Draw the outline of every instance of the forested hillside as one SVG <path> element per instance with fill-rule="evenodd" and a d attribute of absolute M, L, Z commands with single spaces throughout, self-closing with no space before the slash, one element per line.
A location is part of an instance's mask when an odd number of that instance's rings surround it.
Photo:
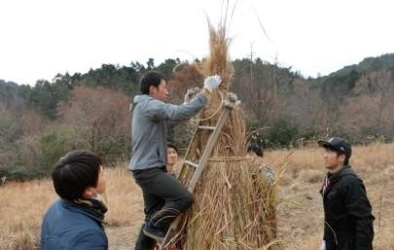
<path fill-rule="evenodd" d="M 129 105 L 133 96 L 139 92 L 139 78 L 149 70 L 158 70 L 168 78 L 171 91 L 171 103 L 181 103 L 185 92 L 188 88 L 202 85 L 203 77 L 197 69 L 198 62 L 183 63 L 178 59 L 168 59 L 157 67 L 151 58 L 147 63 L 131 62 L 129 66 L 119 66 L 106 64 L 97 69 L 92 69 L 86 73 L 66 74 L 58 74 L 52 81 L 40 80 L 34 86 L 20 85 L 16 83 L 0 81 L 0 175 L 10 178 L 25 179 L 45 176 L 55 160 L 68 150 L 78 148 L 88 148 L 100 154 L 109 165 L 128 160 L 130 152 L 130 120 Z M 310 141 L 332 134 L 345 137 L 354 143 L 367 143 L 372 140 L 391 142 L 394 135 L 394 60 L 394 54 L 387 54 L 376 58 L 367 58 L 357 64 L 346 67 L 327 76 L 307 79 L 290 68 L 282 68 L 258 59 L 254 60 L 246 59 L 233 61 L 234 77 L 231 88 L 238 95 L 247 119 L 249 139 L 257 141 L 267 148 L 293 147 L 306 146 Z M 175 133 L 172 139 L 179 144 L 185 143 L 180 138 L 182 133 Z"/>

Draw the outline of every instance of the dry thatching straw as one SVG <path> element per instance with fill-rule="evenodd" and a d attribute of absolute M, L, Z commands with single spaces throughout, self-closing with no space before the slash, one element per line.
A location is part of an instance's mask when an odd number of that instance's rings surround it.
<path fill-rule="evenodd" d="M 233 156 L 234 157 L 223 157 L 211 158 L 208 167 L 205 171 L 202 180 L 195 190 L 194 197 L 195 201 L 191 210 L 188 214 L 188 222 L 186 232 L 186 237 L 184 237 L 182 249 L 221 249 L 261 249 L 274 240 L 276 235 L 275 214 L 275 189 L 268 185 L 261 174 L 257 174 L 253 168 L 248 165 L 245 158 Z"/>
<path fill-rule="evenodd" d="M 275 186 L 268 185 L 261 173 L 249 165 L 245 157 L 245 124 L 242 109 L 233 109 L 215 146 L 210 159 L 194 192 L 194 202 L 192 207 L 184 217 L 187 223 L 183 225 L 182 233 L 178 240 L 178 245 L 184 250 L 190 250 L 209 249 L 213 250 L 234 249 L 277 249 L 276 239 L 275 198 Z M 233 75 L 233 68 L 228 55 L 229 40 L 226 36 L 226 26 L 221 26 L 217 31 L 209 22 L 210 46 L 210 56 L 202 62 L 200 70 L 204 76 L 219 74 L 223 80 L 218 91 L 213 93 L 206 108 L 201 113 L 201 125 L 216 125 L 222 107 L 222 101 L 229 89 Z M 188 150 L 188 159 L 198 163 L 209 136 L 210 132 L 200 131 L 195 136 Z"/>

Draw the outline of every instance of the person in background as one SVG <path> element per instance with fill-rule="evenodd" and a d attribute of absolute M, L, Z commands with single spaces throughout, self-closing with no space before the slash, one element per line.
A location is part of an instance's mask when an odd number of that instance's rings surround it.
<path fill-rule="evenodd" d="M 51 205 L 44 216 L 42 223 L 40 245 L 41 243 L 41 250 L 85 250 L 89 249 L 94 250 L 108 250 L 108 240 L 102 224 L 107 208 L 99 196 L 104 194 L 106 184 L 104 172 L 101 159 L 95 154 L 89 151 L 83 150 L 77 150 L 70 152 L 60 159 L 52 173 L 53 183 L 56 193 L 61 197 Z"/>
<path fill-rule="evenodd" d="M 178 150 L 176 146 L 174 144 L 168 143 L 167 146 L 167 172 L 171 175 L 176 178 L 177 176 L 178 168 L 177 170 L 178 158 Z"/>
<path fill-rule="evenodd" d="M 262 228 L 264 234 L 270 239 L 275 239 L 277 236 L 277 230 L 276 207 L 276 200 L 275 175 L 271 168 L 270 168 L 263 163 L 263 151 L 261 147 L 255 144 L 247 146 L 247 158 L 249 162 L 253 169 L 252 172 L 253 186 L 256 190 L 256 193 L 261 200 L 263 204 L 264 214 L 266 223 L 266 227 Z M 276 246 L 273 246 L 273 249 L 276 249 Z"/>
<path fill-rule="evenodd" d="M 273 170 L 263 163 L 263 155 L 264 157 L 263 151 L 261 147 L 255 144 L 253 144 L 248 146 L 247 151 L 247 158 L 250 164 L 257 169 L 258 172 L 262 173 L 265 179 L 270 186 L 274 185 L 275 179 L 275 173 L 272 171 Z"/>
<path fill-rule="evenodd" d="M 324 233 L 321 250 L 373 250 L 372 242 L 374 237 L 372 208 L 367 195 L 363 182 L 356 174 L 349 164 L 349 160 L 352 153 L 351 145 L 345 139 L 337 137 L 333 137 L 328 140 L 319 140 L 317 144 L 324 149 L 323 154 L 324 166 L 328 171 L 324 179 L 320 192 L 323 198 L 324 216 Z"/>
<path fill-rule="evenodd" d="M 154 246 L 155 241 L 160 244 L 163 240 L 172 221 L 191 206 L 193 198 L 191 193 L 173 177 L 166 173 L 167 157 L 167 137 L 168 127 L 172 126 L 179 122 L 187 120 L 193 117 L 204 107 L 211 92 L 218 87 L 221 81 L 220 77 L 216 75 L 207 77 L 204 81 L 204 86 L 203 90 L 195 95 L 191 100 L 180 105 L 175 105 L 167 103 L 169 93 L 167 89 L 167 80 L 160 73 L 153 71 L 149 71 L 143 76 L 140 82 L 140 87 L 141 95 L 134 96 L 132 108 L 132 153 L 129 167 L 136 182 L 141 188 L 144 200 L 145 223 L 141 227 L 135 246 L 135 250 L 151 250 Z"/>

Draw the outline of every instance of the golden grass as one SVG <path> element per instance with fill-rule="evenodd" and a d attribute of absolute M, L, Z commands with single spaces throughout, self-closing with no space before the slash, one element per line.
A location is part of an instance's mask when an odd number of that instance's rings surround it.
<path fill-rule="evenodd" d="M 44 209 L 49 205 L 51 200 L 56 196 L 54 193 L 49 181 L 34 181 L 36 182 L 20 183 L 10 183 L 0 188 L 0 195 L 2 207 L 0 206 L 1 223 L 0 232 L 0 249 L 9 249 L 20 250 L 39 249 L 38 247 L 39 229 Z"/>
<path fill-rule="evenodd" d="M 321 196 L 318 192 L 325 171 L 322 165 L 322 150 L 318 148 L 305 148 L 307 149 L 265 151 L 265 162 L 273 168 L 278 175 L 281 169 L 288 169 L 281 176 L 280 184 L 278 198 L 280 202 L 278 208 L 278 238 L 283 244 L 286 250 L 317 249 L 320 244 L 323 228 L 322 224 L 323 216 Z M 49 180 L 41 180 L 20 184 L 7 182 L 0 189 L 1 204 L 0 209 L 0 250 L 21 250 L 38 249 L 41 219 L 47 208 L 57 197 Z M 394 144 L 376 144 L 365 147 L 355 146 L 351 162 L 355 170 L 363 177 L 376 219 L 374 223 L 375 232 L 374 249 L 379 250 L 394 249 L 394 203 L 393 185 L 394 171 Z M 125 164 L 112 169 L 106 169 L 108 207 L 110 207 L 105 219 L 111 250 L 120 250 L 133 249 L 134 241 L 143 220 L 143 211 L 142 198 L 140 188 L 135 184 Z"/>
<path fill-rule="evenodd" d="M 256 173 L 256 169 L 249 166 L 244 157 L 239 157 L 236 160 L 231 157 L 225 158 L 211 158 L 209 165 L 203 173 L 202 181 L 197 186 L 194 195 L 194 203 L 192 207 L 188 212 L 188 221 L 185 232 L 184 238 L 180 240 L 182 249 L 186 250 L 201 249 L 261 249 L 269 244 L 274 244 L 276 232 L 275 207 L 275 188 L 270 187 L 264 180 L 265 180 L 261 173 Z M 278 249 L 273 247 L 271 249 Z"/>
<path fill-rule="evenodd" d="M 276 208 L 276 202 L 270 188 L 264 188 L 260 186 L 264 178 L 252 178 L 253 171 L 245 157 L 245 120 L 241 109 L 236 108 L 231 110 L 214 148 L 207 165 L 194 191 L 194 202 L 188 213 L 182 219 L 181 226 L 187 222 L 185 227 L 178 227 L 180 233 L 176 239 L 179 246 L 184 250 L 203 249 L 219 250 L 226 249 L 276 249 L 278 244 L 275 244 L 276 228 L 275 212 Z M 201 71 L 204 76 L 219 74 L 222 80 L 218 90 L 211 93 L 209 101 L 200 114 L 200 125 L 217 126 L 220 113 L 223 109 L 223 99 L 227 96 L 233 74 L 233 68 L 228 53 L 229 40 L 226 35 L 226 27 L 225 22 L 216 29 L 209 23 L 209 35 L 210 54 L 201 64 Z M 198 163 L 205 149 L 211 132 L 205 131 L 198 131 L 195 135 L 186 154 L 188 160 Z M 191 170 L 184 169 L 189 166 L 185 165 L 179 176 L 183 183 L 188 183 L 191 178 Z"/>
<path fill-rule="evenodd" d="M 229 57 L 229 51 L 230 39 L 226 35 L 226 24 L 219 25 L 217 29 L 208 20 L 209 38 L 209 44 L 210 52 L 207 58 L 203 60 L 202 65 L 200 69 L 201 73 L 206 76 L 217 74 L 221 76 L 222 82 L 219 87 L 220 90 L 227 92 L 231 85 L 231 81 L 233 77 L 234 71 L 233 66 Z"/>

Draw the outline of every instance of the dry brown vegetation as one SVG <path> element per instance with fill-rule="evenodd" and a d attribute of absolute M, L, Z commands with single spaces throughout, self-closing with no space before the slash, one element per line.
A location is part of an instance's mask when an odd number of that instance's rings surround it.
<path fill-rule="evenodd" d="M 244 156 L 245 128 L 245 120 L 243 110 L 239 109 L 236 103 L 237 97 L 229 92 L 234 72 L 233 66 L 229 59 L 228 52 L 228 45 L 230 40 L 226 38 L 226 25 L 220 25 L 217 30 L 209 23 L 209 37 L 210 51 L 209 55 L 198 67 L 204 76 L 218 74 L 222 80 L 217 90 L 210 93 L 207 105 L 203 108 L 198 117 L 198 125 L 209 126 L 219 126 L 221 117 L 228 112 L 225 124 L 214 145 L 209 160 L 205 166 L 204 155 L 215 132 L 199 129 L 191 140 L 185 158 L 200 165 L 197 169 L 191 167 L 187 164 L 183 165 L 178 178 L 189 190 L 193 190 L 194 202 L 177 227 L 180 233 L 173 238 L 179 248 L 186 250 L 203 249 L 219 250 L 226 249 L 256 249 L 269 244 L 275 245 L 270 250 L 278 249 L 275 243 L 275 201 L 272 197 L 276 191 L 263 179 L 256 177 L 255 169 L 251 169 L 248 162 Z M 201 176 L 202 181 L 195 186 L 193 181 L 203 167 L 204 171 Z M 223 103 L 228 103 L 232 108 L 223 107 Z"/>
<path fill-rule="evenodd" d="M 318 192 L 325 170 L 321 167 L 322 159 L 322 151 L 317 148 L 306 148 L 294 150 L 279 150 L 265 153 L 265 162 L 272 167 L 278 175 L 280 186 L 278 210 L 279 238 L 287 250 L 318 249 L 322 235 L 322 222 L 323 218 L 321 198 Z M 20 250 L 39 249 L 38 244 L 41 219 L 47 208 L 57 197 L 53 190 L 50 180 L 21 183 L 5 183 L 0 189 L 1 204 L 0 209 L 0 250 Z M 355 147 L 351 162 L 355 169 L 364 180 L 376 219 L 374 225 L 375 231 L 374 250 L 380 250 L 394 249 L 394 212 L 392 208 L 394 204 L 393 184 L 394 174 L 394 144 L 375 144 L 364 147 Z M 107 201 L 109 208 L 106 218 L 106 230 L 109 237 L 111 250 L 121 250 L 132 249 L 135 238 L 143 219 L 142 202 L 141 192 L 126 169 L 126 164 L 106 170 L 107 182 Z"/>

